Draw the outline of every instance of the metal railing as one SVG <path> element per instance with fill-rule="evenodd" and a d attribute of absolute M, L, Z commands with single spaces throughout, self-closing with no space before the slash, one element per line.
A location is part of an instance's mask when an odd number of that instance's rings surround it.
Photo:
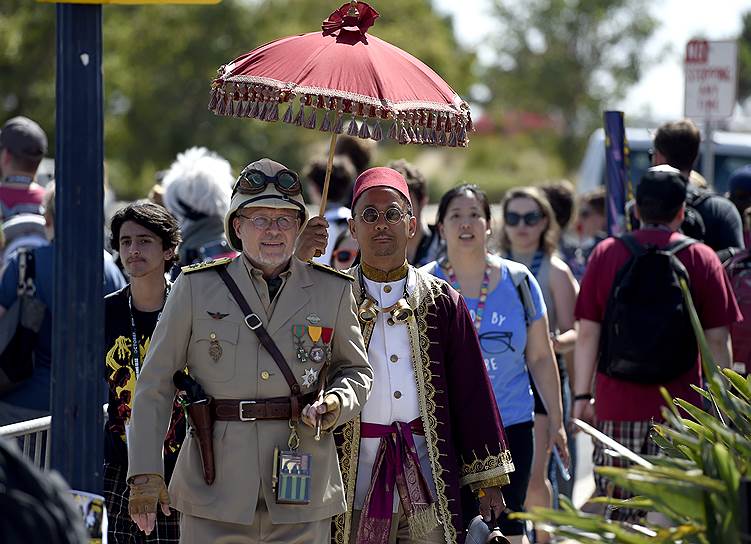
<path fill-rule="evenodd" d="M 50 452 L 50 445 L 49 434 L 51 423 L 51 416 L 46 416 L 41 418 L 20 422 L 6 426 L 0 427 L 0 436 L 4 437 L 10 440 L 17 440 L 18 444 L 24 455 L 32 460 L 34 465 L 45 470 L 49 470 Z"/>
<path fill-rule="evenodd" d="M 39 418 L 20 422 L 4 426 L 0 426 L 0 436 L 9 440 L 16 440 L 24 456 L 29 458 L 38 467 L 44 470 L 49 470 L 50 456 L 50 442 L 51 415 Z M 104 417 L 107 418 L 107 409 L 108 405 L 106 402 L 103 406 Z"/>

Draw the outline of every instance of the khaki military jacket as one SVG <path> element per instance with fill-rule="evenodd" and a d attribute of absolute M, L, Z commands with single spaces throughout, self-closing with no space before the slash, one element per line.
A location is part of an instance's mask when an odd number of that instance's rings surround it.
<path fill-rule="evenodd" d="M 186 366 L 208 395 L 218 399 L 261 399 L 290 395 L 290 389 L 276 363 L 244 322 L 242 312 L 214 268 L 206 267 L 199 271 L 182 274 L 175 282 L 157 326 L 135 390 L 131 420 L 128 428 L 129 476 L 148 473 L 163 474 L 162 447 L 175 391 L 171 376 Z M 290 430 L 287 421 L 261 420 L 251 422 L 215 421 L 213 431 L 216 478 L 211 486 L 204 483 L 197 441 L 189 434 L 182 448 L 169 487 L 173 507 L 186 514 L 231 523 L 252 524 L 259 493 L 263 493 L 273 523 L 295 523 L 321 520 L 345 511 L 343 484 L 332 435 L 324 432 L 320 441 L 314 441 L 314 431 L 300 422 L 297 429 L 301 440 L 299 451 L 312 454 L 311 502 L 307 506 L 276 504 L 272 491 L 273 447 L 286 448 Z M 366 356 L 350 280 L 292 258 L 289 275 L 276 297 L 272 315 L 268 316 L 253 284 L 242 255 L 226 265 L 229 272 L 283 354 L 305 394 L 315 390 L 318 382 L 309 386 L 304 383 L 304 374 L 323 369 L 323 363 L 298 361 L 296 335 L 304 325 L 306 333 L 302 339 L 304 350 L 314 346 L 306 331 L 308 325 L 332 328 L 325 391 L 337 393 L 343 402 L 337 426 L 356 418 L 370 391 L 373 373 Z"/>

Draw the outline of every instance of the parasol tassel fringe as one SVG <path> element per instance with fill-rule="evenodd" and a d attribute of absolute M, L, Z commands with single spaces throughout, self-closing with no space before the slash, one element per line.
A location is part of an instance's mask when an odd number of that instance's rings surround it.
<path fill-rule="evenodd" d="M 266 115 L 267 105 L 266 101 L 259 104 L 259 105 L 256 116 L 256 119 L 260 120 L 264 120 Z"/>
<path fill-rule="evenodd" d="M 255 101 L 251 102 L 250 106 L 246 114 L 246 117 L 251 118 L 255 118 L 257 114 L 259 105 L 258 106 L 258 102 L 254 100 Z"/>
<path fill-rule="evenodd" d="M 383 137 L 382 129 L 380 121 L 381 120 L 377 121 L 374 127 L 371 135 L 371 139 L 375 141 L 381 141 Z"/>
<path fill-rule="evenodd" d="M 407 128 L 403 125 L 402 124 L 401 130 L 399 134 L 399 143 L 403 145 L 406 144 L 410 143 L 409 132 L 408 134 Z"/>
<path fill-rule="evenodd" d="M 279 106 L 278 102 L 274 101 L 268 104 L 267 109 L 267 114 L 265 120 L 270 122 L 274 122 L 279 120 Z"/>
<path fill-rule="evenodd" d="M 347 134 L 350 136 L 356 137 L 358 134 L 358 128 L 356 120 L 354 115 L 353 115 L 350 122 L 348 126 Z"/>
<path fill-rule="evenodd" d="M 342 134 L 343 130 L 344 116 L 341 112 L 337 117 L 333 132 L 337 134 Z"/>
<path fill-rule="evenodd" d="M 311 107 L 311 112 L 310 116 L 305 123 L 305 127 L 309 129 L 315 129 L 316 127 L 317 115 L 317 111 L 315 107 L 313 107 L 312 109 Z"/>
<path fill-rule="evenodd" d="M 438 133 L 438 137 L 437 141 L 438 145 L 443 146 L 445 146 L 447 142 L 446 139 L 446 134 L 444 129 L 442 128 Z"/>
<path fill-rule="evenodd" d="M 452 128 L 449 139 L 448 140 L 448 146 L 451 147 L 457 147 L 457 136 L 456 129 Z"/>
<path fill-rule="evenodd" d="M 303 126 L 305 118 L 304 115 L 304 107 L 301 103 L 300 109 L 294 120 L 294 124 L 298 126 Z"/>
<path fill-rule="evenodd" d="M 370 131 L 366 120 L 363 120 L 358 135 L 359 138 L 365 139 L 369 139 L 371 135 L 370 136 Z"/>
<path fill-rule="evenodd" d="M 216 113 L 219 115 L 224 115 L 226 110 L 226 94 L 223 94 L 220 98 L 217 105 L 217 109 Z"/>
<path fill-rule="evenodd" d="M 412 125 L 407 125 L 407 133 L 409 137 L 410 142 L 415 142 L 419 143 L 417 137 L 417 136 Z"/>
<path fill-rule="evenodd" d="M 293 122 L 293 103 L 290 101 L 289 105 L 283 117 L 283 122 L 288 124 L 292 124 Z"/>
<path fill-rule="evenodd" d="M 387 135 L 388 138 L 393 140 L 397 140 L 398 138 L 398 130 L 397 121 L 394 121 L 394 122 L 391 126 Z"/>
<path fill-rule="evenodd" d="M 430 142 L 430 132 L 428 128 L 426 127 L 422 127 L 421 132 L 421 138 L 423 143 L 429 144 Z"/>
<path fill-rule="evenodd" d="M 458 138 L 458 143 L 461 145 L 466 145 L 467 136 L 467 132 L 466 129 L 464 125 L 462 125 Z"/>
<path fill-rule="evenodd" d="M 212 90 L 208 108 L 211 111 L 215 113 L 219 98 L 219 88 L 217 87 Z"/>
<path fill-rule="evenodd" d="M 227 115 L 230 116 L 234 116 L 235 114 L 235 107 L 234 103 L 236 102 L 234 100 L 231 96 L 229 100 L 229 105 L 227 111 Z"/>
<path fill-rule="evenodd" d="M 321 125 L 319 130 L 323 132 L 329 132 L 331 131 L 331 127 L 330 112 L 327 111 L 324 115 Z"/>

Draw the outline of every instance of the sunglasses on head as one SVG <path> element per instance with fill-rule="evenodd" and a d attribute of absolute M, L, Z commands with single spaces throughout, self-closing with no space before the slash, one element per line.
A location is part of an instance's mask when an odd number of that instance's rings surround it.
<path fill-rule="evenodd" d="M 390 207 L 384 212 L 380 212 L 374 207 L 370 206 L 367 207 L 359 214 L 364 222 L 370 224 L 376 223 L 382 214 L 384 217 L 386 222 L 390 224 L 398 224 L 405 215 L 409 215 L 409 212 L 405 212 L 395 206 Z"/>
<path fill-rule="evenodd" d="M 251 195 L 260 193 L 264 191 L 269 183 L 273 183 L 278 191 L 283 194 L 293 196 L 301 193 L 301 185 L 298 175 L 294 172 L 290 170 L 281 170 L 273 176 L 269 176 L 263 172 L 253 169 L 247 169 L 242 172 L 238 178 L 233 188 L 233 195 L 238 192 L 242 194 L 247 194 Z"/>
<path fill-rule="evenodd" d="M 544 217 L 542 213 L 538 211 L 521 214 L 515 212 L 507 211 L 504 217 L 506 224 L 510 226 L 517 226 L 522 221 L 528 226 L 533 226 L 539 223 Z"/>

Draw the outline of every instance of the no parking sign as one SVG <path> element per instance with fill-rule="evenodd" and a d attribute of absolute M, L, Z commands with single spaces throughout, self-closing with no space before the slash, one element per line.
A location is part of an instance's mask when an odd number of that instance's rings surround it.
<path fill-rule="evenodd" d="M 699 120 L 711 120 L 727 118 L 731 116 L 736 102 L 738 53 L 737 42 L 733 40 L 721 41 L 692 40 L 687 44 L 685 59 L 685 116 Z"/>

